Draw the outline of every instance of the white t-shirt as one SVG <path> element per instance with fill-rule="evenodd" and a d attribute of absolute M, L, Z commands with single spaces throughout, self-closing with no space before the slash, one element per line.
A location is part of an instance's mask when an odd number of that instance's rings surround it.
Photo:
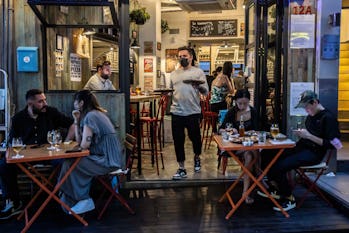
<path fill-rule="evenodd" d="M 93 90 L 116 90 L 112 83 L 109 79 L 104 79 L 97 74 L 99 73 L 96 73 L 90 78 L 84 87 L 84 89 Z"/>
<path fill-rule="evenodd" d="M 201 84 L 200 87 L 205 90 L 202 94 L 206 95 L 208 92 L 208 86 L 204 72 L 200 69 L 193 66 L 186 70 L 180 68 L 172 72 L 170 78 L 170 88 L 174 89 L 173 93 L 171 109 L 170 110 L 173 114 L 181 116 L 186 116 L 194 114 L 201 114 L 200 98 L 200 94 L 199 90 L 195 88 L 190 84 L 184 83 L 183 80 L 200 80 L 204 81 L 204 84 Z"/>

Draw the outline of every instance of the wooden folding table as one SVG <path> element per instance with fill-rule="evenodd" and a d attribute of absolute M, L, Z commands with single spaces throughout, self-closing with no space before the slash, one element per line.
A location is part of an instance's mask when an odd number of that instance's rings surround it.
<path fill-rule="evenodd" d="M 62 202 L 56 194 L 59 190 L 61 186 L 74 169 L 82 157 L 89 155 L 89 151 L 85 150 L 67 153 L 65 152 L 74 148 L 74 144 L 65 144 L 57 151 L 46 150 L 49 145 L 42 145 L 37 148 L 37 146 L 27 145 L 25 149 L 21 151 L 23 158 L 13 158 L 14 153 L 11 147 L 6 150 L 6 161 L 11 164 L 15 164 L 31 179 L 37 184 L 40 188 L 36 194 L 26 206 L 23 213 L 18 216 L 18 220 L 25 215 L 25 226 L 21 232 L 23 233 L 27 231 L 43 210 L 52 198 L 65 208 L 72 213 L 72 215 L 84 225 L 87 226 L 88 224 L 84 219 L 72 211 L 69 206 Z M 52 184 L 51 180 L 58 171 L 58 166 L 54 169 L 47 179 L 43 174 L 42 175 L 35 165 L 39 162 L 54 160 L 56 159 L 75 159 L 68 171 L 56 185 Z M 48 196 L 31 218 L 28 215 L 28 210 L 33 204 L 35 202 L 42 191 L 46 192 Z"/>
<path fill-rule="evenodd" d="M 265 187 L 261 182 L 261 181 L 280 156 L 285 149 L 294 147 L 296 145 L 294 143 L 284 144 L 286 143 L 272 144 L 269 141 L 264 144 L 258 144 L 256 143 L 251 146 L 243 146 L 242 144 L 234 143 L 228 141 L 224 141 L 221 135 L 214 135 L 214 139 L 217 143 L 218 147 L 221 151 L 225 151 L 242 167 L 242 172 L 237 180 L 235 180 L 231 186 L 225 192 L 220 199 L 219 202 L 223 202 L 225 198 L 227 198 L 232 208 L 226 216 L 225 218 L 228 220 L 250 194 L 257 185 L 268 197 L 272 201 L 274 205 L 278 207 L 285 216 L 286 217 L 290 216 L 270 194 Z M 235 153 L 235 152 L 239 150 L 252 151 L 261 149 L 278 149 L 278 152 L 260 174 L 256 177 L 250 172 L 248 168 L 253 166 L 257 159 L 251 161 L 251 162 L 247 167 L 244 164 Z M 231 191 L 236 187 L 239 182 L 239 179 L 246 173 L 250 177 L 251 181 L 251 185 L 241 198 L 235 203 L 234 202 L 230 194 Z"/>

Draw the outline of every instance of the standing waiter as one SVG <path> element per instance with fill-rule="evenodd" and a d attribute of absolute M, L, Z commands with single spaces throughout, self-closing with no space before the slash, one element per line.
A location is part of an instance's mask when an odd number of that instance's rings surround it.
<path fill-rule="evenodd" d="M 179 167 L 178 171 L 173 175 L 173 179 L 180 179 L 188 177 L 185 167 L 185 152 L 184 148 L 185 138 L 185 128 L 187 129 L 188 135 L 193 145 L 193 150 L 195 155 L 194 160 L 194 171 L 197 172 L 201 171 L 200 158 L 202 143 L 201 144 L 200 126 L 201 110 L 200 101 L 200 94 L 207 95 L 208 91 L 208 86 L 204 72 L 200 69 L 194 66 L 195 56 L 193 49 L 186 47 L 182 47 L 178 49 L 178 55 L 180 63 L 180 67 L 171 73 L 170 80 L 170 87 L 174 90 L 173 95 L 171 108 L 172 120 L 172 134 L 174 142 L 176 157 Z"/>

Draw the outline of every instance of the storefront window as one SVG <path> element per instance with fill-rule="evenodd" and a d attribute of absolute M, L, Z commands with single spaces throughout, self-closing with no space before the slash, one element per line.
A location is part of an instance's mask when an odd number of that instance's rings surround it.
<path fill-rule="evenodd" d="M 105 61 L 110 61 L 111 63 L 112 74 L 110 78 L 117 90 L 119 86 L 119 74 L 118 47 L 116 41 L 108 40 L 103 37 L 103 33 L 97 33 L 93 35 L 84 35 L 83 32 L 84 29 L 80 28 L 60 29 L 48 28 L 46 41 L 47 51 L 47 90 L 75 90 L 82 89 L 88 80 L 96 71 L 96 65 Z"/>
<path fill-rule="evenodd" d="M 112 74 L 110 78 L 116 89 L 119 89 L 119 66 L 117 36 L 117 28 L 118 24 L 116 15 L 115 6 L 116 1 L 93 1 L 89 0 L 83 1 L 66 1 L 63 5 L 58 1 L 38 1 L 28 0 L 28 3 L 43 25 L 43 48 L 45 48 L 43 52 L 43 66 L 46 71 L 45 88 L 50 91 L 71 90 L 78 90 L 83 88 L 88 80 L 96 71 L 97 64 L 110 60 Z"/>

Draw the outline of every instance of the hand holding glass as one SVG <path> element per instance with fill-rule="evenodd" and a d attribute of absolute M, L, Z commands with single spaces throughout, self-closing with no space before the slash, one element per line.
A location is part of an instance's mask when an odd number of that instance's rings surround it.
<path fill-rule="evenodd" d="M 13 156 L 11 157 L 14 158 L 23 158 L 24 156 L 19 154 L 19 152 L 26 146 L 23 143 L 21 138 L 13 138 L 12 141 L 12 145 L 11 145 L 13 150 L 16 154 Z"/>
<path fill-rule="evenodd" d="M 274 141 L 276 141 L 276 138 L 279 133 L 279 128 L 278 124 L 272 124 L 270 128 L 270 133 L 273 138 Z"/>

